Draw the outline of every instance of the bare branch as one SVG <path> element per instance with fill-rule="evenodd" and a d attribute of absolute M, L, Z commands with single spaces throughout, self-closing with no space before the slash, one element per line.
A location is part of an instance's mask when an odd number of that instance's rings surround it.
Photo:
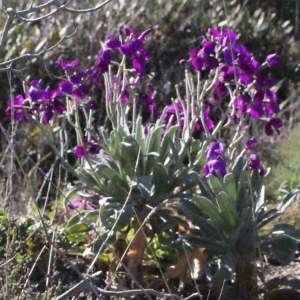
<path fill-rule="evenodd" d="M 12 72 L 12 73 L 20 75 L 22 73 L 26 70 L 28 69 L 25 67 L 19 70 L 17 69 L 12 68 L 12 64 L 9 64 L 11 65 L 5 68 L 0 68 L 0 73 L 5 72 Z"/>
<path fill-rule="evenodd" d="M 112 1 L 110 0 L 106 0 L 106 1 L 99 5 L 95 7 L 90 9 L 80 10 L 72 9 L 67 7 L 63 8 L 63 10 L 73 13 L 89 13 L 97 10 L 101 8 L 108 3 Z"/>
<path fill-rule="evenodd" d="M 34 6 L 32 1 L 28 8 L 24 10 L 17 11 L 12 8 L 5 9 L 8 15 L 6 21 L 2 30 L 0 41 L 0 48 L 4 47 L 7 40 L 7 36 L 9 31 L 15 18 L 23 22 L 28 23 L 39 21 L 46 19 L 60 11 L 65 11 L 69 13 L 74 13 L 78 14 L 85 13 L 89 13 L 100 9 L 112 0 L 107 0 L 93 8 L 79 10 L 68 7 L 72 0 L 68 0 L 65 4 L 61 4 L 60 0 L 51 0 L 41 5 Z M 29 59 L 36 58 L 40 59 L 43 63 L 50 78 L 58 78 L 50 72 L 48 65 L 42 57 L 44 53 L 51 50 L 60 44 L 64 39 L 72 37 L 78 30 L 76 27 L 76 31 L 67 36 L 62 37 L 59 42 L 52 46 L 38 53 L 30 54 L 25 54 L 15 58 L 0 63 L 0 67 L 10 64 L 14 63 L 23 59 Z M 56 9 L 55 9 L 49 13 L 37 18 L 27 18 L 26 16 L 31 13 L 39 11 L 52 6 L 56 6 Z M 26 69 L 19 70 L 12 68 L 11 65 L 8 67 L 0 68 L 0 72 L 10 71 L 14 73 L 20 73 Z"/>
<path fill-rule="evenodd" d="M 69 4 L 71 0 L 67 0 L 69 1 L 64 5 L 60 6 L 55 10 L 51 12 L 50 13 L 38 18 L 34 19 L 28 19 L 21 16 L 19 12 L 17 12 L 11 8 L 9 8 L 6 10 L 9 15 L 13 15 L 18 19 L 24 22 L 29 22 L 27 23 L 33 22 L 40 21 L 47 18 L 61 10 Z M 27 12 L 28 13 L 32 12 L 30 8 Z M 25 14 L 25 11 L 24 12 Z"/>
<path fill-rule="evenodd" d="M 100 294 L 108 296 L 125 297 L 130 297 L 140 295 L 150 295 L 162 298 L 163 299 L 168 299 L 166 298 L 181 300 L 187 300 L 192 299 L 197 296 L 198 296 L 198 293 L 191 294 L 191 295 L 185 298 L 182 298 L 175 294 L 166 293 L 157 291 L 153 289 L 140 289 L 132 290 L 114 291 L 97 288 Z M 55 300 L 65 300 L 77 294 L 87 288 L 89 283 L 89 279 L 97 276 L 102 272 L 100 271 L 95 273 L 84 281 L 85 280 L 83 280 L 67 291 L 63 294 L 57 297 Z"/>
<path fill-rule="evenodd" d="M 89 280 L 98 276 L 103 272 L 101 271 L 97 271 L 99 272 L 96 272 L 84 280 L 81 281 L 77 284 L 61 295 L 56 298 L 56 300 L 64 300 L 69 298 L 79 293 L 85 289 L 89 286 Z"/>
<path fill-rule="evenodd" d="M 2 34 L 0 42 L 0 49 L 4 45 L 7 38 L 8 30 L 11 24 L 14 17 L 12 16 L 14 15 L 9 15 L 5 23 L 4 27 L 2 31 Z"/>
<path fill-rule="evenodd" d="M 56 0 L 51 0 L 41 5 L 37 6 L 33 6 L 33 2 L 31 2 L 30 7 L 28 9 L 19 11 L 18 13 L 21 14 L 26 14 L 31 12 L 38 11 L 42 9 L 46 8 L 52 5 L 54 5 L 61 6 L 60 1 Z M 69 3 L 71 0 L 68 2 Z"/>
<path fill-rule="evenodd" d="M 11 70 L 15 73 L 20 73 L 26 69 L 26 68 L 19 70 L 14 69 L 11 67 L 12 63 L 16 62 L 23 59 L 28 59 L 37 58 L 42 61 L 48 74 L 50 78 L 54 78 L 61 79 L 50 72 L 48 64 L 42 57 L 43 54 L 51 50 L 60 44 L 64 39 L 69 38 L 76 34 L 79 28 L 75 28 L 77 29 L 71 34 L 63 37 L 54 45 L 37 53 L 29 54 L 25 54 L 23 55 L 7 61 L 0 63 L 0 67 L 5 65 L 10 64 L 10 66 L 6 68 L 0 69 L 0 72 L 9 71 Z"/>

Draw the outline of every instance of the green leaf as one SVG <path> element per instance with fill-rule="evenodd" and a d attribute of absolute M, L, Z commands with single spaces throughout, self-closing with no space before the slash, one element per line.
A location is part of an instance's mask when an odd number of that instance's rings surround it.
<path fill-rule="evenodd" d="M 235 201 L 231 198 L 224 192 L 220 192 L 216 197 L 220 210 L 222 216 L 231 229 L 235 228 L 237 220 L 237 214 L 235 205 Z"/>
<path fill-rule="evenodd" d="M 66 237 L 68 241 L 76 243 L 82 243 L 86 242 L 86 241 L 85 237 L 80 234 L 70 234 L 72 235 L 67 235 L 67 237 Z"/>
<path fill-rule="evenodd" d="M 276 232 L 281 232 L 298 240 L 299 242 L 300 240 L 300 230 L 297 230 L 293 225 L 285 223 L 279 223 L 281 224 L 276 224 L 272 230 L 271 230 L 270 234 L 276 234 Z"/>
<path fill-rule="evenodd" d="M 257 218 L 258 227 L 259 229 L 264 227 L 264 226 L 268 224 L 282 214 L 281 213 L 278 209 L 271 209 L 268 211 L 263 207 L 258 211 Z"/>
<path fill-rule="evenodd" d="M 218 194 L 222 191 L 224 190 L 222 182 L 215 176 L 211 174 L 210 173 L 207 177 L 207 179 L 210 185 L 212 190 L 213 190 L 214 194 Z"/>
<path fill-rule="evenodd" d="M 166 222 L 161 226 L 158 237 L 159 242 L 166 245 L 172 245 L 178 237 L 178 232 L 179 228 L 180 220 L 175 218 L 172 218 Z"/>
<path fill-rule="evenodd" d="M 277 207 L 280 212 L 284 212 L 285 209 L 294 201 L 296 196 L 300 191 L 300 187 L 296 187 L 298 188 L 292 190 Z"/>
<path fill-rule="evenodd" d="M 219 240 L 214 237 L 195 236 L 194 234 L 188 233 L 182 235 L 181 239 L 192 248 L 196 249 L 197 248 L 201 247 L 206 248 L 207 251 L 212 251 L 217 255 L 223 254 L 229 251 L 230 250 L 227 244 L 222 241 Z"/>
<path fill-rule="evenodd" d="M 236 187 L 234 181 L 234 177 L 232 173 L 229 173 L 225 175 L 224 180 L 225 191 L 229 197 L 233 198 L 231 199 L 236 199 L 237 195 L 236 191 Z"/>
<path fill-rule="evenodd" d="M 85 212 L 81 212 L 77 214 L 71 217 L 71 218 L 68 222 L 67 226 L 70 227 L 78 223 L 83 219 L 83 214 L 84 216 Z"/>
<path fill-rule="evenodd" d="M 168 176 L 167 171 L 164 165 L 160 163 L 156 163 L 153 169 L 153 178 L 154 190 L 154 194 L 157 195 L 162 194 L 168 191 Z"/>
<path fill-rule="evenodd" d="M 207 198 L 203 196 L 195 196 L 193 200 L 193 201 L 198 207 L 202 211 L 208 215 L 214 222 L 219 223 L 222 221 L 222 216 L 220 212 L 214 204 Z"/>
<path fill-rule="evenodd" d="M 159 153 L 159 151 L 161 143 L 163 126 L 161 126 L 157 127 L 153 128 L 155 129 L 151 129 L 148 135 L 146 142 L 146 154 L 153 152 Z"/>
<path fill-rule="evenodd" d="M 176 208 L 179 214 L 189 219 L 194 225 L 199 227 L 207 236 L 215 236 L 222 237 L 222 235 L 219 230 L 219 229 L 214 226 L 211 225 L 207 219 L 207 215 L 202 212 L 201 209 L 199 209 L 195 203 L 194 203 L 189 199 L 183 198 L 179 199 L 180 203 L 176 205 Z"/>
<path fill-rule="evenodd" d="M 102 248 L 104 241 L 106 241 L 106 244 L 105 244 L 103 249 L 106 249 L 108 245 L 111 245 L 116 240 L 116 236 L 115 232 L 110 232 L 110 230 L 106 230 L 103 232 L 101 232 L 100 236 L 99 236 L 95 239 L 93 241 L 91 245 L 92 250 L 93 248 L 94 253 L 97 253 L 101 246 Z"/>
<path fill-rule="evenodd" d="M 206 178 L 202 176 L 195 172 L 191 172 L 189 175 L 190 179 L 195 181 L 197 185 L 198 185 L 203 196 L 209 199 L 214 203 L 216 203 L 215 200 L 215 195 L 213 191 L 209 185 Z"/>
<path fill-rule="evenodd" d="M 96 223 L 98 221 L 99 217 L 99 210 L 97 209 L 98 210 L 91 211 L 87 211 L 85 216 L 85 220 L 92 223 Z"/>
<path fill-rule="evenodd" d="M 99 153 L 95 156 L 96 155 L 89 155 L 89 160 L 92 164 L 95 168 L 96 167 L 99 165 L 104 165 L 118 171 L 118 167 L 117 165 L 108 152 L 101 149 Z"/>
<path fill-rule="evenodd" d="M 161 146 L 159 150 L 160 155 L 158 161 L 162 163 L 166 163 L 165 162 L 170 155 L 170 150 L 174 140 L 179 127 L 180 126 L 177 125 L 170 127 L 165 134 L 161 143 Z"/>
<path fill-rule="evenodd" d="M 65 230 L 66 235 L 76 234 L 80 233 L 87 232 L 90 230 L 89 226 L 85 223 L 79 223 L 75 224 Z"/>
<path fill-rule="evenodd" d="M 116 178 L 120 179 L 121 180 L 122 180 L 120 175 L 116 170 L 109 167 L 110 166 L 102 165 L 98 165 L 97 167 L 97 171 L 98 169 L 103 175 L 112 180 L 114 180 Z"/>
<path fill-rule="evenodd" d="M 256 212 L 264 205 L 265 201 L 265 187 L 263 184 L 260 195 L 257 198 L 255 206 L 255 212 Z"/>
<path fill-rule="evenodd" d="M 139 176 L 137 179 L 138 188 L 139 188 L 142 198 L 146 199 L 150 198 L 151 194 L 151 188 L 153 175 L 149 175 L 147 176 Z"/>
<path fill-rule="evenodd" d="M 295 256 L 295 252 L 298 250 L 297 241 L 296 241 L 292 238 L 286 235 L 282 234 L 272 239 L 270 243 L 272 247 L 271 248 L 273 253 L 275 257 L 279 262 L 282 266 L 288 265 L 293 260 Z"/>
<path fill-rule="evenodd" d="M 297 201 L 297 198 L 295 198 L 299 192 L 300 191 L 300 187 L 298 187 L 290 192 L 280 204 L 275 208 L 267 211 L 265 207 L 264 209 L 263 206 L 259 211 L 258 209 L 257 216 L 258 228 L 262 228 L 263 227 L 281 215 L 285 210 L 292 202 Z"/>
<path fill-rule="evenodd" d="M 232 170 L 233 170 L 233 179 L 234 181 L 236 194 L 239 195 L 242 189 L 244 181 L 244 170 L 246 165 L 246 161 L 243 156 L 239 156 L 234 163 Z"/>
<path fill-rule="evenodd" d="M 136 130 L 135 137 L 137 142 L 141 147 L 142 145 L 143 144 L 144 144 L 145 137 L 144 132 L 144 126 L 142 124 L 142 118 L 140 115 L 137 119 L 136 124 Z"/>
<path fill-rule="evenodd" d="M 194 165 L 194 164 L 197 159 L 199 152 L 201 148 L 201 141 L 199 140 L 192 140 L 190 148 L 189 158 L 190 160 L 190 165 Z"/>
<path fill-rule="evenodd" d="M 98 185 L 98 184 L 95 179 L 94 179 L 92 175 L 85 170 L 84 169 L 82 170 L 78 170 L 78 172 L 80 175 L 80 180 L 84 183 L 89 187 L 92 189 L 96 186 Z"/>
<path fill-rule="evenodd" d="M 109 229 L 115 228 L 113 230 L 118 231 L 123 228 L 130 223 L 133 213 L 133 205 L 132 203 L 128 203 L 122 211 L 122 205 L 118 203 L 113 203 L 113 199 L 109 199 L 109 200 L 103 203 L 100 208 L 100 220 L 102 225 Z"/>
<path fill-rule="evenodd" d="M 124 173 L 131 178 L 133 178 L 135 167 L 137 163 L 137 160 L 139 156 L 140 147 L 136 140 L 135 140 L 133 136 L 129 135 L 121 142 L 120 150 L 120 154 L 118 158 L 116 158 L 119 163 L 120 161 L 120 168 L 122 168 L 123 173 Z M 141 160 L 141 155 L 139 159 Z"/>

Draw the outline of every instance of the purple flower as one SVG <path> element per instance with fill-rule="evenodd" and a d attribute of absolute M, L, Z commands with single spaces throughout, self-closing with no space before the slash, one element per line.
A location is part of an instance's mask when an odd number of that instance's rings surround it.
<path fill-rule="evenodd" d="M 260 99 L 256 99 L 254 98 L 251 104 L 251 105 L 248 110 L 249 114 L 255 119 L 259 119 L 263 114 L 263 104 L 261 100 Z"/>
<path fill-rule="evenodd" d="M 172 125 L 178 124 L 177 123 L 176 113 L 178 113 L 180 119 L 184 117 L 184 113 L 183 109 L 182 104 L 178 102 L 179 103 L 173 104 L 173 103 L 171 104 L 167 107 L 164 119 L 164 124 L 168 124 L 171 117 L 173 116 Z"/>
<path fill-rule="evenodd" d="M 254 137 L 251 138 L 246 142 L 245 147 L 248 149 L 252 149 L 255 145 L 257 141 L 258 140 Z"/>
<path fill-rule="evenodd" d="M 63 69 L 63 70 L 67 70 L 73 68 L 80 63 L 79 60 L 75 60 L 70 63 L 66 63 L 68 62 L 64 59 L 63 55 L 60 60 L 56 60 L 55 63 L 57 65 Z"/>
<path fill-rule="evenodd" d="M 14 119 L 21 121 L 25 118 L 25 114 L 23 109 L 22 106 L 25 100 L 23 96 L 22 95 L 18 95 L 12 100 L 10 100 L 9 99 L 7 108 L 5 112 L 6 116 L 12 119 L 12 106 L 14 109 Z"/>
<path fill-rule="evenodd" d="M 97 202 L 91 201 L 86 201 L 84 197 L 83 196 L 79 196 L 79 198 L 68 203 L 68 207 L 70 210 L 74 210 L 79 208 L 82 207 L 85 209 L 83 210 L 95 210 L 99 208 L 100 206 L 101 205 Z"/>
<path fill-rule="evenodd" d="M 259 158 L 256 154 L 252 153 L 251 155 L 250 153 L 249 160 L 250 158 L 249 165 L 250 169 L 255 170 L 257 170 L 260 176 L 262 176 L 264 174 L 264 170 Z"/>
<path fill-rule="evenodd" d="M 233 31 L 226 29 L 222 28 L 219 32 L 218 30 L 214 28 L 210 28 L 208 31 L 213 38 L 220 41 L 220 43 L 222 47 L 226 47 L 230 45 L 234 45 L 236 42 L 236 33 Z"/>
<path fill-rule="evenodd" d="M 276 98 L 276 93 L 270 89 L 276 84 L 275 80 L 271 78 L 267 78 L 258 74 L 256 75 L 255 75 L 257 91 L 255 95 L 254 96 L 254 100 L 261 103 L 261 106 L 265 115 L 265 116 L 269 116 L 274 113 L 277 114 L 280 110 L 280 109 L 279 105 L 275 102 Z"/>
<path fill-rule="evenodd" d="M 278 55 L 275 53 L 271 54 L 266 57 L 266 63 L 271 67 L 275 67 L 279 65 L 278 60 Z"/>
<path fill-rule="evenodd" d="M 208 132 L 210 132 L 214 126 L 214 125 L 213 121 L 209 118 L 210 107 L 208 104 L 203 112 L 203 118 L 205 129 Z"/>
<path fill-rule="evenodd" d="M 113 50 L 120 47 L 121 45 L 121 43 L 119 39 L 115 38 L 115 36 L 114 35 L 110 35 L 106 40 L 104 44 L 105 47 L 104 48 L 109 50 Z"/>
<path fill-rule="evenodd" d="M 219 95 L 224 96 L 226 94 L 227 90 L 226 85 L 225 85 L 223 80 L 221 78 L 220 80 L 220 75 L 219 78 L 216 82 L 215 87 L 216 85 L 216 91 Z"/>
<path fill-rule="evenodd" d="M 38 100 L 45 99 L 47 96 L 45 91 L 41 89 L 40 84 L 41 86 L 41 80 L 34 80 L 30 82 L 30 87 L 27 93 L 26 92 L 26 97 L 30 97 L 33 102 L 37 102 Z"/>
<path fill-rule="evenodd" d="M 39 107 L 37 108 L 44 123 L 48 123 L 52 118 L 55 112 L 56 113 L 61 113 L 65 111 L 65 107 L 63 103 L 58 100 L 57 98 L 61 96 L 62 93 L 61 90 L 53 90 L 52 91 L 50 87 L 48 87 L 42 92 L 43 97 L 42 98 L 38 100 Z"/>
<path fill-rule="evenodd" d="M 282 122 L 280 118 L 272 118 L 266 123 L 265 127 L 265 131 L 266 135 L 270 136 L 273 135 L 274 131 L 275 129 L 279 135 L 280 133 L 279 128 L 283 127 L 282 126 Z"/>
<path fill-rule="evenodd" d="M 75 153 L 78 158 L 84 157 L 84 149 L 82 145 L 77 145 L 75 148 Z"/>
<path fill-rule="evenodd" d="M 128 42 L 121 44 L 120 49 L 121 53 L 125 55 L 126 57 L 131 59 L 132 65 L 132 66 L 140 76 L 144 74 L 146 71 L 146 62 L 147 62 L 149 58 L 149 54 L 144 48 L 143 40 L 144 41 L 146 37 L 146 36 L 150 31 L 150 29 L 148 29 L 142 33 L 131 34 L 133 33 L 133 32 L 128 36 L 127 41 Z"/>
<path fill-rule="evenodd" d="M 205 164 L 203 171 L 204 171 L 204 175 L 207 176 L 210 174 L 214 174 L 217 172 L 218 172 L 224 177 L 226 174 L 227 173 L 226 168 L 226 163 L 219 155 L 217 158 L 209 161 Z"/>
<path fill-rule="evenodd" d="M 71 94 L 75 99 L 80 100 L 84 98 L 89 92 L 89 88 L 83 83 L 85 78 L 86 72 L 82 70 L 79 70 L 73 74 L 70 78 L 70 81 L 63 81 L 59 83 L 59 86 L 60 90 L 64 92 L 64 93 Z"/>
<path fill-rule="evenodd" d="M 99 146 L 99 141 L 96 139 L 92 138 L 89 140 L 86 136 L 84 137 L 83 138 L 83 145 L 77 145 L 75 148 L 75 153 L 78 158 L 84 157 L 84 150 L 93 155 L 97 154 L 100 152 L 101 148 L 100 144 Z"/>
<path fill-rule="evenodd" d="M 249 104 L 251 103 L 251 97 L 247 94 L 244 93 L 235 99 L 234 104 L 235 108 L 237 108 L 241 111 L 239 112 L 245 113 L 247 112 Z"/>
<path fill-rule="evenodd" d="M 224 151 L 223 144 L 215 141 L 211 145 L 206 151 L 206 158 L 209 159 L 215 158 L 220 156 L 220 154 Z"/>
<path fill-rule="evenodd" d="M 26 94 L 26 98 L 31 98 L 31 108 L 27 110 L 29 114 L 39 113 L 40 117 L 44 123 L 48 123 L 51 120 L 55 113 L 61 113 L 65 111 L 65 106 L 59 99 L 62 94 L 62 90 L 51 90 L 50 86 L 43 90 L 40 88 L 41 80 L 35 80 L 30 83 L 31 86 Z"/>
<path fill-rule="evenodd" d="M 218 67 L 219 63 L 219 61 L 215 58 L 214 53 L 216 44 L 215 43 L 211 41 L 206 41 L 208 42 L 203 42 L 203 47 L 197 52 L 196 48 L 192 47 L 190 50 L 190 57 L 187 61 L 185 60 L 180 60 L 180 63 L 191 63 L 191 66 L 198 71 L 205 70 L 209 72 L 209 71 Z"/>
<path fill-rule="evenodd" d="M 100 50 L 99 55 L 95 64 L 96 68 L 97 66 L 98 71 L 105 72 L 109 71 L 108 70 L 108 67 L 111 62 L 111 51 L 120 47 L 121 46 L 121 42 L 117 39 L 116 39 L 114 35 L 110 35 L 104 43 L 104 48 Z"/>
<path fill-rule="evenodd" d="M 99 142 L 98 140 L 93 138 L 89 139 L 86 136 L 84 137 L 83 138 L 85 150 L 94 155 L 99 153 L 100 149 L 101 151 L 101 145 L 100 147 Z"/>
<path fill-rule="evenodd" d="M 119 39 L 115 38 L 115 35 L 111 35 L 105 40 L 103 49 L 101 49 L 92 69 L 87 72 L 87 76 L 96 86 L 100 86 L 101 85 L 99 81 L 102 74 L 106 72 L 108 72 L 109 65 L 111 64 L 111 53 L 112 51 L 121 47 L 121 43 Z"/>

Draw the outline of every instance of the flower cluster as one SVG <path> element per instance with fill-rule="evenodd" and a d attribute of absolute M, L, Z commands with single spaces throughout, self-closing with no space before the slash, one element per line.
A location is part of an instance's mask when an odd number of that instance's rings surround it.
<path fill-rule="evenodd" d="M 202 43 L 202 47 L 198 52 L 196 48 L 197 47 L 192 47 L 190 51 L 190 56 L 189 60 L 181 60 L 180 63 L 183 64 L 191 63 L 192 67 L 201 73 L 201 78 L 207 78 L 208 75 L 211 70 L 215 69 L 219 66 L 219 62 L 217 58 L 216 57 L 216 43 L 211 40 L 207 40 L 205 39 Z"/>
<path fill-rule="evenodd" d="M 149 29 L 141 33 L 134 33 L 131 28 L 124 28 L 120 30 L 121 41 L 114 35 L 109 36 L 104 43 L 103 49 L 100 50 L 98 57 L 94 65 L 90 71 L 89 69 L 88 75 L 89 79 L 97 85 L 101 85 L 100 79 L 103 73 L 108 72 L 109 67 L 112 63 L 111 57 L 114 52 L 118 52 L 124 55 L 131 63 L 132 68 L 136 71 L 139 77 L 143 77 L 146 72 L 147 68 L 147 62 L 149 58 L 149 54 L 144 47 L 144 43 L 147 35 L 150 31 Z"/>
<path fill-rule="evenodd" d="M 198 52 L 194 46 L 191 50 L 189 60 L 180 62 L 190 63 L 192 67 L 200 73 L 202 78 L 206 79 L 212 70 L 216 70 L 215 83 L 215 89 L 214 100 L 226 96 L 230 91 L 230 95 L 234 97 L 234 105 L 228 117 L 236 123 L 246 114 L 252 118 L 262 120 L 265 124 L 265 131 L 266 135 L 272 135 L 276 130 L 279 134 L 279 128 L 283 126 L 281 120 L 273 116 L 281 110 L 276 102 L 276 94 L 274 90 L 275 80 L 260 73 L 265 67 L 274 67 L 278 65 L 278 57 L 275 53 L 267 56 L 265 62 L 261 64 L 255 60 L 252 53 L 248 51 L 246 47 L 236 42 L 237 38 L 235 32 L 225 29 L 218 30 L 211 28 L 205 36 L 202 46 Z"/>
<path fill-rule="evenodd" d="M 41 80 L 35 80 L 30 83 L 30 87 L 28 91 L 25 96 L 19 95 L 13 100 L 9 100 L 7 109 L 6 110 L 6 115 L 10 118 L 12 118 L 12 112 L 14 109 L 14 117 L 19 121 L 25 120 L 29 120 L 30 116 L 37 114 L 44 123 L 48 123 L 52 118 L 55 113 L 61 113 L 66 110 L 65 106 L 61 100 L 62 96 L 62 92 L 60 89 L 56 90 L 52 90 L 49 86 L 44 89 L 41 88 Z"/>
<path fill-rule="evenodd" d="M 226 167 L 226 163 L 221 157 L 221 155 L 224 149 L 223 144 L 216 141 L 211 144 L 211 145 L 206 151 L 206 158 L 208 161 L 205 165 L 203 169 L 204 175 L 207 176 L 210 174 L 212 174 L 216 175 L 217 172 L 221 174 L 223 177 L 227 174 Z"/>
<path fill-rule="evenodd" d="M 278 58 L 276 54 L 270 54 L 262 64 L 255 60 L 252 53 L 247 50 L 245 46 L 237 43 L 237 37 L 235 32 L 225 29 L 210 29 L 205 36 L 200 48 L 192 47 L 189 59 L 179 61 L 183 64 L 189 65 L 198 72 L 198 80 L 208 80 L 210 88 L 202 93 L 204 97 L 191 102 L 187 102 L 188 95 L 180 97 L 178 101 L 166 106 L 163 124 L 178 124 L 183 128 L 193 119 L 195 136 L 200 137 L 203 133 L 209 135 L 214 127 L 214 122 L 217 118 L 230 120 L 239 123 L 250 118 L 264 122 L 266 135 L 272 135 L 276 130 L 278 134 L 283 122 L 274 115 L 279 114 L 280 108 L 276 101 L 275 80 L 261 74 L 264 68 L 278 66 Z M 150 30 L 135 34 L 131 28 L 121 28 L 119 36 L 110 35 L 105 41 L 93 66 L 89 69 L 80 69 L 78 60 L 68 62 L 62 57 L 54 63 L 66 73 L 64 79 L 59 82 L 57 90 L 49 87 L 41 88 L 41 80 L 35 80 L 30 83 L 30 88 L 24 96 L 20 95 L 8 101 L 6 115 L 19 121 L 34 119 L 47 124 L 57 114 L 67 113 L 69 122 L 74 111 L 78 109 L 77 117 L 83 115 L 87 116 L 89 111 L 98 108 L 98 104 L 90 98 L 91 84 L 102 88 L 104 78 L 106 93 L 106 104 L 117 103 L 121 105 L 118 111 L 119 115 L 123 110 L 127 115 L 121 119 L 127 121 L 134 106 L 140 114 L 153 123 L 162 114 L 155 110 L 154 102 L 155 90 L 153 85 L 147 82 L 149 52 L 144 48 L 144 43 Z M 206 152 L 207 161 L 203 170 L 205 175 L 219 173 L 223 176 L 227 173 L 225 160 L 221 157 L 223 150 L 223 143 L 214 141 Z M 77 139 L 81 141 L 75 148 L 75 153 L 78 158 L 83 157 L 85 153 L 96 154 L 100 151 L 99 141 L 85 130 L 85 135 Z M 249 164 L 250 169 L 257 170 L 261 176 L 264 172 L 262 165 L 257 155 L 251 152 Z M 213 115 L 214 110 L 218 109 L 224 113 L 223 107 L 228 109 L 225 117 Z M 246 149 L 252 149 L 257 141 L 253 138 L 246 143 Z M 75 127 L 82 123 L 77 118 Z M 113 107 L 110 113 L 114 114 L 117 110 Z M 117 66 L 118 72 L 113 72 Z"/>

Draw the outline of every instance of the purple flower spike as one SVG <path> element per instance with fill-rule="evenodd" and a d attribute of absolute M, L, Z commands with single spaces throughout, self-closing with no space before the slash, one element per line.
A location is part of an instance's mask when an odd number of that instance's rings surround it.
<path fill-rule="evenodd" d="M 257 141 L 258 140 L 254 137 L 251 138 L 247 141 L 245 145 L 247 149 L 252 149 L 255 145 Z"/>
<path fill-rule="evenodd" d="M 279 128 L 283 127 L 282 126 L 282 122 L 280 118 L 271 118 L 267 123 L 265 126 L 265 131 L 266 135 L 270 136 L 273 135 L 275 129 L 279 135 L 280 133 Z"/>
<path fill-rule="evenodd" d="M 206 150 L 206 158 L 209 159 L 215 158 L 217 157 L 223 152 L 224 148 L 223 149 L 223 144 L 218 142 L 213 142 L 211 146 Z"/>
<path fill-rule="evenodd" d="M 218 172 L 224 177 L 226 174 L 227 173 L 226 168 L 226 162 L 219 156 L 217 158 L 206 163 L 203 170 L 206 177 L 207 176 L 210 174 L 214 174 L 217 172 Z"/>
<path fill-rule="evenodd" d="M 268 55 L 266 59 L 267 64 L 271 67 L 275 67 L 279 65 L 278 60 L 278 55 L 275 53 Z"/>
<path fill-rule="evenodd" d="M 256 154 L 252 153 L 251 155 L 250 153 L 249 159 L 250 157 L 249 165 L 250 169 L 255 170 L 257 170 L 260 176 L 262 176 L 264 174 L 264 170 L 259 158 Z"/>

